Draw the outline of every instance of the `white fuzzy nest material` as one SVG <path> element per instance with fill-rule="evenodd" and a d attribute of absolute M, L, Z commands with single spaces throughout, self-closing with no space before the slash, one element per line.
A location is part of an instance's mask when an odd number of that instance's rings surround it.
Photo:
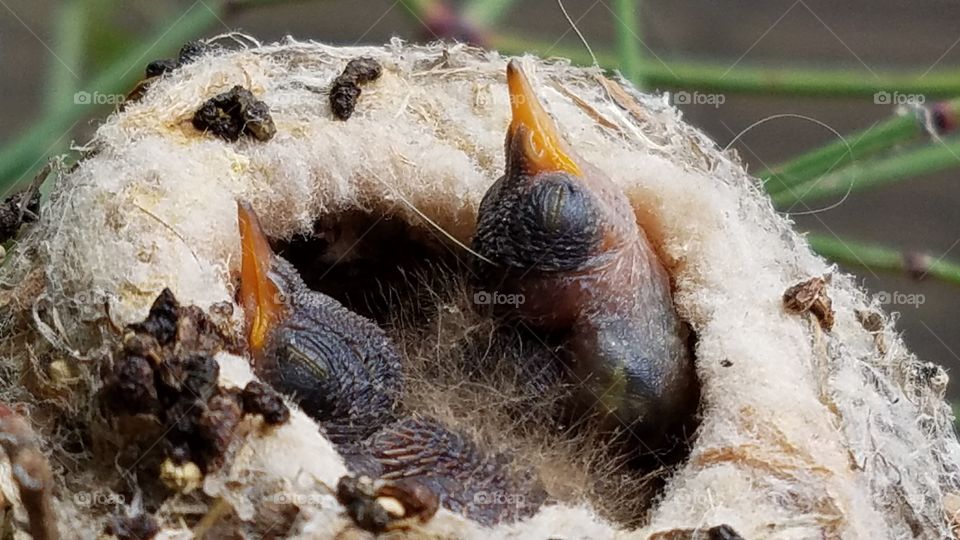
<path fill-rule="evenodd" d="M 395 42 L 385 47 L 343 48 L 291 41 L 281 44 L 208 56 L 157 81 L 143 100 L 106 119 L 89 148 L 97 151 L 58 180 L 41 222 L 27 232 L 3 268 L 5 395 L 34 404 L 36 410 L 78 410 L 88 406 L 95 383 L 71 380 L 105 358 L 116 342 L 104 323 L 106 304 L 114 326 L 141 320 L 159 291 L 169 286 L 184 305 L 233 301 L 240 258 L 235 200 L 250 200 L 273 238 L 309 232 L 317 218 L 356 208 L 401 218 L 426 234 L 438 234 L 423 216 L 464 243 L 470 240 L 481 195 L 502 172 L 504 135 L 510 113 L 505 81 L 506 58 L 462 46 L 410 46 Z M 672 273 L 678 310 L 697 332 L 697 370 L 703 386 L 703 419 L 690 457 L 668 482 L 641 531 L 621 531 L 597 518 L 589 507 L 546 507 L 529 520 L 488 530 L 443 510 L 419 532 L 458 537 L 563 538 L 645 537 L 657 531 L 728 524 L 746 538 L 939 538 L 951 535 L 952 512 L 960 485 L 960 447 L 952 429 L 952 413 L 943 400 L 946 376 L 939 367 L 921 363 L 907 351 L 885 315 L 879 328 L 865 329 L 856 313 L 880 313 L 852 277 L 837 274 L 776 211 L 738 161 L 685 122 L 663 97 L 639 94 L 625 83 L 629 98 L 616 100 L 595 71 L 529 57 L 522 62 L 546 105 L 577 152 L 622 185 Z M 205 479 L 203 490 L 230 503 L 241 519 L 255 519 L 264 495 L 279 493 L 303 506 L 293 531 L 306 537 L 332 537 L 349 524 L 329 491 L 345 470 L 341 459 L 306 416 L 297 411 L 291 423 L 272 433 L 251 432 L 221 470 Z M 247 138 L 232 144 L 193 129 L 190 120 L 200 103 L 238 84 L 246 86 L 270 106 L 278 134 L 266 143 Z M 373 56 L 385 66 L 382 78 L 364 87 L 355 115 L 345 123 L 332 118 L 325 91 L 350 58 Z M 828 290 L 837 317 L 833 331 L 823 332 L 811 316 L 785 312 L 783 291 L 802 280 L 832 273 Z M 100 530 L 103 519 L 72 496 L 78 486 L 67 478 L 58 498 L 61 517 L 80 536 Z M 252 376 L 244 358 L 221 354 L 224 382 L 240 385 Z M 168 537 L 189 536 L 173 503 L 161 512 Z M 59 433 L 46 432 L 53 457 L 59 457 Z M 35 411 L 38 430 L 54 424 Z"/>

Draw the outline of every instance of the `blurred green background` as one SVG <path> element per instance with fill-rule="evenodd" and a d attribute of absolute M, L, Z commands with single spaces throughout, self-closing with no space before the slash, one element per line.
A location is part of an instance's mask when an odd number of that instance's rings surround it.
<path fill-rule="evenodd" d="M 800 228 L 818 234 L 820 249 L 862 277 L 868 289 L 887 300 L 887 310 L 900 312 L 900 326 L 909 345 L 922 359 L 960 368 L 960 334 L 957 329 L 960 271 L 945 262 L 960 259 L 960 148 L 945 130 L 942 139 L 924 133 L 912 115 L 929 114 L 937 100 L 960 96 L 960 3 L 946 0 L 810 0 L 806 1 L 566 0 L 565 7 L 605 68 L 617 68 L 650 91 L 671 91 L 688 121 L 706 131 L 721 146 L 732 145 L 752 171 L 761 171 L 838 139 L 831 129 L 843 134 L 885 126 L 899 113 L 905 120 L 877 139 L 875 152 L 863 155 L 852 166 L 834 155 L 826 165 L 863 188 L 844 198 L 845 184 L 810 198 L 780 194 L 777 207 L 792 215 Z M 148 61 L 174 55 L 184 41 L 239 29 L 267 43 L 287 36 L 343 44 L 381 44 L 395 36 L 416 42 L 452 38 L 470 40 L 514 54 L 527 50 L 589 62 L 589 57 L 555 0 L 417 1 L 345 0 L 151 0 L 0 0 L 0 93 L 3 97 L 0 136 L 0 192 L 25 183 L 48 157 L 89 140 L 98 119 L 109 113 L 113 106 L 77 103 L 76 92 L 126 93 L 141 76 Z M 903 269 L 904 260 L 924 268 L 937 261 L 936 270 L 920 281 Z M 930 117 L 948 127 L 953 118 L 950 108 L 943 117 Z M 960 385 L 950 385 L 952 398 L 960 398 Z M 769 118 L 737 139 L 738 132 Z M 779 115 L 803 115 L 817 122 Z M 860 243 L 884 247 L 873 252 Z"/>

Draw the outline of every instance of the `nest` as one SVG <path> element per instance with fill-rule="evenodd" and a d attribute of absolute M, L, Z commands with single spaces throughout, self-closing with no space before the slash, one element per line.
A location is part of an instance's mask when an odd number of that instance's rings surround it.
<path fill-rule="evenodd" d="M 503 138 L 511 110 L 504 81 L 505 57 L 461 45 L 344 47 L 289 41 L 280 44 L 211 52 L 152 81 L 141 97 L 104 121 L 77 168 L 60 174 L 39 222 L 26 228 L 0 271 L 2 396 L 29 416 L 57 480 L 54 514 L 65 534 L 92 538 L 118 515 L 133 515 L 150 506 L 164 538 L 189 537 L 190 529 L 227 534 L 330 538 L 356 527 L 333 494 L 345 464 L 311 419 L 292 406 L 290 421 L 268 430 L 252 418 L 241 419 L 221 465 L 195 481 L 199 489 L 159 498 L 141 485 L 150 482 L 120 459 L 122 443 L 94 399 L 119 351 L 119 328 L 143 320 L 160 292 L 168 287 L 180 303 L 205 309 L 234 303 L 240 254 L 235 201 L 249 200 L 272 238 L 286 240 L 316 234 L 318 224 L 358 215 L 400 223 L 409 237 L 469 244 L 480 199 L 503 169 Z M 702 386 L 701 421 L 688 454 L 669 474 L 637 523 L 609 521 L 587 498 L 548 505 L 529 518 L 489 529 L 446 510 L 405 533 L 416 536 L 471 537 L 697 538 L 723 525 L 746 538 L 938 538 L 951 536 L 960 488 L 960 450 L 944 395 L 947 377 L 941 367 L 921 362 L 907 351 L 887 315 L 848 277 L 813 253 L 734 156 L 682 121 L 663 96 L 641 94 L 626 83 L 561 61 L 526 57 L 521 60 L 549 110 L 579 153 L 622 187 L 671 274 L 677 310 L 696 332 L 696 367 Z M 227 140 L 198 130 L 192 120 L 201 104 L 240 85 L 268 106 L 275 133 Z M 350 59 L 371 57 L 383 67 L 378 80 L 364 84 L 347 121 L 332 112 L 328 92 Z M 220 386 L 242 388 L 254 377 L 242 352 L 226 347 L 217 353 Z M 0 486 L 20 523 L 26 514 L 5 468 Z M 338 257 L 349 261 L 356 238 L 344 237 Z M 226 314 L 224 324 L 240 334 L 240 313 Z"/>

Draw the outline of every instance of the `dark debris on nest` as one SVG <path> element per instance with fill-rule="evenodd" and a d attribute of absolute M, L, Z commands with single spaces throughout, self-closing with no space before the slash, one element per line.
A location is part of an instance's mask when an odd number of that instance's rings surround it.
<path fill-rule="evenodd" d="M 649 540 L 746 540 L 734 529 L 730 525 L 722 524 L 717 526 L 692 529 L 675 529 L 656 532 L 649 536 Z"/>
<path fill-rule="evenodd" d="M 123 105 L 136 102 L 143 98 L 150 86 L 158 77 L 194 62 L 203 56 L 213 51 L 214 47 L 202 41 L 191 41 L 184 45 L 176 58 L 160 59 L 149 62 L 144 71 L 145 77 L 125 98 Z"/>
<path fill-rule="evenodd" d="M 339 76 L 334 81 L 329 94 L 329 98 L 332 111 L 339 120 L 346 120 L 350 118 L 355 110 L 356 104 L 362 92 L 360 86 L 377 79 L 382 75 L 382 66 L 374 58 L 362 57 L 351 60 Z"/>
<path fill-rule="evenodd" d="M 797 313 L 809 312 L 817 319 L 822 329 L 828 332 L 832 330 L 835 320 L 835 315 L 832 305 L 832 301 L 827 292 L 827 287 L 830 281 L 829 277 L 821 277 L 817 276 L 792 286 L 785 291 L 782 298 L 785 309 L 790 312 Z"/>
<path fill-rule="evenodd" d="M 375 533 L 406 529 L 417 523 L 426 523 L 434 516 L 440 505 L 438 496 L 424 484 L 412 479 L 393 481 L 373 480 L 366 476 L 344 476 L 339 479 L 336 490 L 336 497 L 356 526 L 361 529 Z"/>
<path fill-rule="evenodd" d="M 220 351 L 236 352 L 237 344 L 228 327 L 231 306 L 214 306 L 208 313 L 195 306 L 181 306 L 167 288 L 158 296 L 144 321 L 127 326 L 120 349 L 99 396 L 107 418 L 130 416 L 147 416 L 162 427 L 164 454 L 178 464 L 193 462 L 204 472 L 219 468 L 235 436 L 235 429 L 246 414 L 261 414 L 267 424 L 279 424 L 289 420 L 289 413 L 280 398 L 269 391 L 221 387 L 218 383 L 220 367 L 214 356 Z"/>
<path fill-rule="evenodd" d="M 192 124 L 198 130 L 211 133 L 227 141 L 236 142 L 243 134 L 264 142 L 269 140 L 276 134 L 276 128 L 266 103 L 257 99 L 250 90 L 238 85 L 230 90 L 213 97 L 204 103 L 194 114 Z"/>
<path fill-rule="evenodd" d="M 39 219 L 40 205 L 40 192 L 36 189 L 30 189 L 7 197 L 0 205 L 0 243 L 3 243 L 15 237 L 22 225 L 35 222 Z"/>
<path fill-rule="evenodd" d="M 268 425 L 278 425 L 288 422 L 290 415 L 290 411 L 279 394 L 270 386 L 258 381 L 251 381 L 245 387 L 242 393 L 243 406 L 244 412 L 251 414 L 260 414 Z"/>
<path fill-rule="evenodd" d="M 149 63 L 145 69 L 145 74 L 147 78 L 158 76 L 173 71 L 178 68 L 194 62 L 203 56 L 209 53 L 213 50 L 213 46 L 201 41 L 190 41 L 181 48 L 178 54 L 177 58 L 155 60 Z"/>

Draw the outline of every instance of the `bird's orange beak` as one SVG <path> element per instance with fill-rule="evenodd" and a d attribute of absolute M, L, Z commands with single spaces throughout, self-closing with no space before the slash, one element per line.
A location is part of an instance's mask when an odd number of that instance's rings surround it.
<path fill-rule="evenodd" d="M 269 276 L 269 272 L 274 255 L 255 213 L 248 203 L 238 201 L 238 221 L 241 239 L 242 256 L 241 265 L 240 296 L 248 330 L 248 343 L 255 356 L 262 351 L 270 332 L 281 319 L 284 309 L 279 289 Z"/>
<path fill-rule="evenodd" d="M 543 107 L 518 63 L 514 60 L 509 63 L 507 69 L 507 80 L 511 102 L 512 120 L 508 130 L 508 151 L 518 155 L 508 155 L 508 160 L 519 160 L 525 172 L 531 176 L 546 172 L 565 172 L 575 176 L 582 176 L 582 172 L 559 135 L 556 125 Z"/>

